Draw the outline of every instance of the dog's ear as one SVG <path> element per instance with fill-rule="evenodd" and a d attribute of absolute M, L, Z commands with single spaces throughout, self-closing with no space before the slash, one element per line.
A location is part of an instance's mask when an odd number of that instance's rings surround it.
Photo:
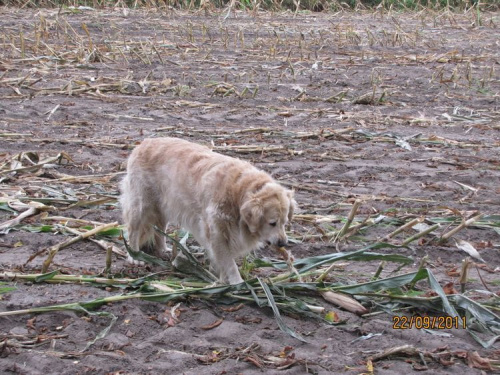
<path fill-rule="evenodd" d="M 240 210 L 241 216 L 248 227 L 251 233 L 255 233 L 258 231 L 263 214 L 263 209 L 260 200 L 256 198 L 251 198 L 246 201 L 242 206 Z"/>
<path fill-rule="evenodd" d="M 287 195 L 290 203 L 289 204 L 288 218 L 289 222 L 292 220 L 294 212 L 297 208 L 297 204 L 294 198 L 294 191 L 292 190 L 287 190 Z"/>

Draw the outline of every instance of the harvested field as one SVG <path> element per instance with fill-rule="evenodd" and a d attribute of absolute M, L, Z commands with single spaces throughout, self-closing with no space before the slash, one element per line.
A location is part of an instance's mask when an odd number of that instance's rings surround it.
<path fill-rule="evenodd" d="M 313 13 L 192 12 L 116 9 L 17 9 L 0 7 L 0 357 L 0 372 L 18 374 L 257 374 L 406 373 L 425 369 L 437 374 L 494 372 L 500 369 L 500 212 L 500 31 L 500 13 L 432 11 L 397 13 L 381 9 L 363 12 Z M 129 151 L 146 137 L 174 136 L 209 145 L 221 153 L 249 160 L 295 191 L 299 210 L 288 234 L 300 277 L 289 273 L 279 254 L 264 248 L 241 263 L 255 295 L 247 289 L 219 288 L 164 265 L 130 266 L 124 261 L 125 248 L 121 238 L 118 186 Z M 355 314 L 326 301 L 325 291 L 343 292 L 363 304 L 365 311 Z M 187 246 L 198 251 L 196 244 L 188 238 Z M 408 317 L 406 330 L 400 315 Z"/>

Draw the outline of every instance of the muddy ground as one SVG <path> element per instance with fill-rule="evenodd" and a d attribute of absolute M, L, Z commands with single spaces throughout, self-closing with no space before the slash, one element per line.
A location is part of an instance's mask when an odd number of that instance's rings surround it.
<path fill-rule="evenodd" d="M 296 258 L 362 248 L 397 228 L 384 222 L 371 226 L 352 238 L 335 243 L 330 232 L 341 228 L 339 220 L 324 224 L 305 219 L 311 215 L 346 218 L 355 199 L 363 201 L 356 220 L 385 215 L 400 225 L 418 216 L 427 218 L 500 214 L 499 188 L 500 68 L 500 13 L 456 14 L 447 12 L 389 13 L 381 11 L 361 13 L 311 14 L 230 12 L 181 13 L 170 10 L 37 10 L 0 8 L 0 193 L 3 200 L 46 198 L 43 202 L 52 208 L 47 217 L 42 213 L 24 219 L 17 230 L 5 230 L 0 237 L 0 265 L 2 272 L 39 273 L 47 254 L 40 251 L 69 239 L 60 233 L 40 232 L 41 224 L 80 226 L 73 218 L 103 223 L 120 221 L 117 186 L 129 151 L 145 137 L 173 136 L 211 145 L 221 153 L 250 160 L 296 192 L 300 215 L 291 228 L 290 237 L 298 241 L 289 247 Z M 192 299 L 166 304 L 136 300 L 104 305 L 98 311 L 112 313 L 118 318 L 108 334 L 83 351 L 111 319 L 70 311 L 0 317 L 0 372 L 19 374 L 244 374 L 271 373 L 290 374 L 367 373 L 371 362 L 377 374 L 400 374 L 424 369 L 436 373 L 480 373 L 490 367 L 476 358 L 500 360 L 499 342 L 485 350 L 463 329 L 443 330 L 434 335 L 419 329 L 395 330 L 389 313 L 360 317 L 317 300 L 347 323 L 333 326 L 291 314 L 284 317 L 287 324 L 310 340 L 305 344 L 280 331 L 270 309 L 247 304 L 235 311 L 210 300 Z M 485 298 L 478 290 L 500 293 L 500 235 L 490 228 L 469 227 L 439 245 L 431 233 L 403 249 L 380 249 L 413 257 L 414 263 L 397 272 L 415 271 L 423 256 L 442 286 L 450 282 L 459 290 L 458 277 L 465 252 L 457 248 L 455 240 L 465 240 L 478 250 L 482 259 L 470 273 L 467 288 L 472 298 Z M 17 290 L 1 295 L 0 312 L 88 300 L 121 293 L 115 288 L 99 288 L 93 285 L 33 283 L 3 278 Z M 97 275 L 105 268 L 105 250 L 85 239 L 59 251 L 48 269 L 75 275 Z M 344 262 L 329 277 L 344 283 L 368 281 L 380 264 L 376 262 Z M 137 277 L 158 271 L 157 267 L 130 267 L 121 256 L 114 256 L 111 273 L 125 277 Z M 369 358 L 388 349 L 408 344 L 434 356 L 433 360 L 399 354 L 368 362 Z M 12 171 L 62 154 L 61 163 L 50 161 L 45 167 Z M 2 206 L 0 223 L 16 217 Z M 439 236 L 453 228 L 443 224 L 434 234 Z M 392 241 L 398 243 L 416 232 L 410 230 Z M 396 266 L 386 265 L 381 276 L 389 276 Z M 274 256 L 266 248 L 256 256 Z M 222 318 L 222 324 L 209 329 L 211 324 Z M 369 334 L 378 334 L 369 339 L 358 339 Z"/>

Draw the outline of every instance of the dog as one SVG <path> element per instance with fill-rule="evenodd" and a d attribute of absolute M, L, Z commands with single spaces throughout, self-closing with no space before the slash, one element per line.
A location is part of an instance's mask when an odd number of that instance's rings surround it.
<path fill-rule="evenodd" d="M 293 191 L 286 189 L 280 185 L 268 174 L 245 161 L 214 152 L 207 147 L 176 138 L 155 138 L 144 140 L 130 155 L 127 165 L 127 173 L 121 184 L 121 203 L 124 222 L 128 230 L 130 247 L 136 251 L 144 251 L 160 257 L 167 251 L 165 238 L 154 230 L 154 225 L 163 230 L 170 224 L 177 225 L 191 233 L 196 241 L 207 251 L 211 266 L 219 276 L 219 281 L 224 284 L 240 284 L 243 280 L 238 269 L 235 259 L 265 245 L 285 246 L 288 242 L 285 227 L 292 218 L 296 204 Z"/>

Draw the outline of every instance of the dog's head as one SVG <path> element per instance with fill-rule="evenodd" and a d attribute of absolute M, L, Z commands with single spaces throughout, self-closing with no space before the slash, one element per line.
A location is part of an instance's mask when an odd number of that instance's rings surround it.
<path fill-rule="evenodd" d="M 266 183 L 264 187 L 257 192 L 247 197 L 241 207 L 240 212 L 242 219 L 247 226 L 251 234 L 258 237 L 259 241 L 278 246 L 283 246 L 287 244 L 287 238 L 285 230 L 285 226 L 292 218 L 296 203 L 293 197 L 293 192 L 282 187 L 275 183 Z"/>

